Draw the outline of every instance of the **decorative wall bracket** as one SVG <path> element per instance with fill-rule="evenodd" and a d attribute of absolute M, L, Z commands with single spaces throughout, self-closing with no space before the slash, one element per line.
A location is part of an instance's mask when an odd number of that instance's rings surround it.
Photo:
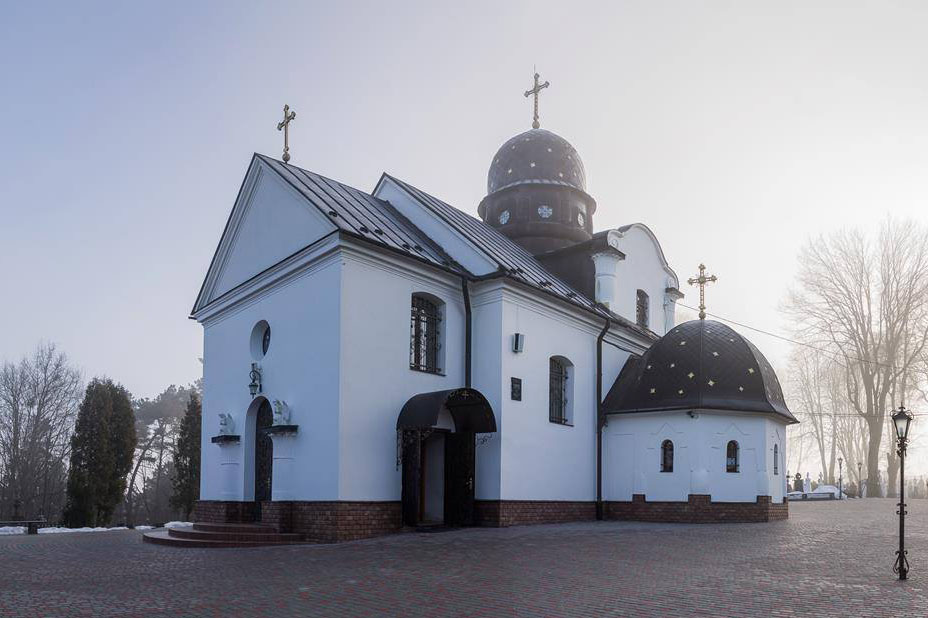
<path fill-rule="evenodd" d="M 269 435 L 296 435 L 298 432 L 298 425 L 293 425 L 289 424 L 285 425 L 281 424 L 282 425 L 273 425 L 262 430 Z"/>
<path fill-rule="evenodd" d="M 215 444 L 219 444 L 220 446 L 228 444 L 235 444 L 239 443 L 241 439 L 241 435 L 227 434 L 221 434 L 212 437 L 211 442 Z"/>

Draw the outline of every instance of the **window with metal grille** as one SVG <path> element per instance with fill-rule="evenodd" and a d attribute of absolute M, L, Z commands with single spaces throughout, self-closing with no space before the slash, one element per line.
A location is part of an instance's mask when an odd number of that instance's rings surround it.
<path fill-rule="evenodd" d="M 649 325 L 649 298 L 646 292 L 637 289 L 636 312 L 636 323 L 640 326 L 647 328 Z"/>
<path fill-rule="evenodd" d="M 567 395 L 568 367 L 565 362 L 557 358 L 550 358 L 549 387 L 549 421 L 555 423 L 564 424 L 568 423 L 567 407 L 568 403 Z"/>
<path fill-rule="evenodd" d="M 411 369 L 433 373 L 441 373 L 439 364 L 441 316 L 440 305 L 426 297 L 419 295 L 413 295 L 411 306 L 410 363 Z"/>
<path fill-rule="evenodd" d="M 733 440 L 728 442 L 726 454 L 726 472 L 731 473 L 735 473 L 739 472 L 739 444 Z"/>
<path fill-rule="evenodd" d="M 778 475 L 778 465 L 779 461 L 778 446 L 779 445 L 775 444 L 773 453 L 774 457 L 773 466 L 773 471 L 774 475 Z"/>
<path fill-rule="evenodd" d="M 674 449 L 672 441 L 668 440 L 664 440 L 661 447 L 661 472 L 673 472 L 673 449 Z"/>

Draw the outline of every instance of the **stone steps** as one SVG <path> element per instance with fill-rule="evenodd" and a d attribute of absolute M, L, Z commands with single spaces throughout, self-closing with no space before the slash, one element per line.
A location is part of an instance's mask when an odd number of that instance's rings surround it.
<path fill-rule="evenodd" d="M 258 524 L 217 524 L 195 523 L 193 527 L 185 527 L 151 531 L 143 534 L 143 540 L 149 543 L 179 547 L 217 548 L 222 547 L 255 547 L 302 543 L 301 535 L 294 533 L 280 533 L 270 526 Z"/>

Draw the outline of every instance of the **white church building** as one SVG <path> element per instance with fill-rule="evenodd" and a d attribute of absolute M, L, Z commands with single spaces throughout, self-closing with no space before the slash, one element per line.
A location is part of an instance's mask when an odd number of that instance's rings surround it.
<path fill-rule="evenodd" d="M 759 350 L 724 324 L 707 320 L 673 323 L 681 286 L 651 229 L 640 223 L 594 232 L 597 204 L 588 192 L 580 155 L 566 140 L 549 131 L 535 127 L 506 141 L 491 160 L 486 195 L 474 216 L 386 173 L 368 193 L 264 155 L 254 155 L 191 314 L 204 330 L 202 463 L 197 522 L 264 523 L 307 540 L 340 541 L 433 525 L 509 525 L 605 518 L 668 521 L 765 521 L 787 517 L 785 459 L 787 425 L 796 421 L 785 405 L 777 377 Z"/>

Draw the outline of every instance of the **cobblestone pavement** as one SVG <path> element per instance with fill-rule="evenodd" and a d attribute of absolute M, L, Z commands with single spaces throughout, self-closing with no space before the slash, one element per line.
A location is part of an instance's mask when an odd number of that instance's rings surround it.
<path fill-rule="evenodd" d="M 894 500 L 792 503 L 790 520 L 766 524 L 688 525 L 603 522 L 490 529 L 469 529 L 433 534 L 408 533 L 346 544 L 237 549 L 182 549 L 144 544 L 136 531 L 0 537 L 0 617 L 163 616 L 180 617 L 297 616 L 471 616 L 475 617 L 552 616 L 887 616 L 913 618 L 928 615 L 928 500 L 910 500 L 907 536 L 912 573 L 908 582 L 898 582 L 892 573 L 897 525 Z"/>

